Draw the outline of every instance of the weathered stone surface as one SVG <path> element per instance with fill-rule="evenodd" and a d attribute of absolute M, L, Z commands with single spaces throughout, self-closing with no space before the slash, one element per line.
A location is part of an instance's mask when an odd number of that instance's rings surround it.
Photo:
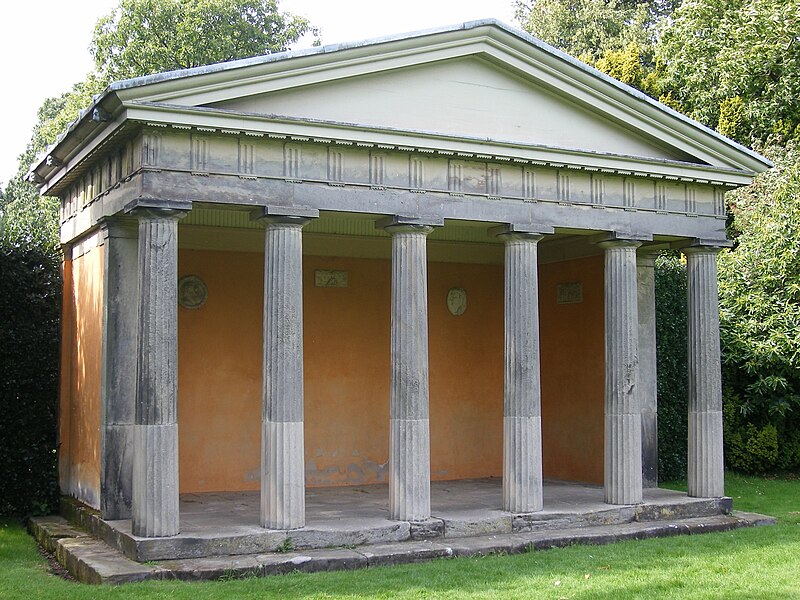
<path fill-rule="evenodd" d="M 146 537 L 164 537 L 176 535 L 179 531 L 178 431 L 178 423 L 160 425 L 138 424 L 133 427 L 135 453 L 133 463 L 134 467 L 132 517 L 134 534 Z"/>
<path fill-rule="evenodd" d="M 131 209 L 139 221 L 138 249 L 139 291 L 138 321 L 139 327 L 136 378 L 136 393 L 131 510 L 134 534 L 150 537 L 172 536 L 179 532 L 178 494 L 177 369 L 177 286 L 178 220 L 187 213 L 164 202 L 164 206 L 136 206 Z"/>
<path fill-rule="evenodd" d="M 406 541 L 396 542 L 389 540 L 392 533 L 372 524 L 360 531 L 357 523 L 342 526 L 340 520 L 331 520 L 304 539 L 300 536 L 305 530 L 271 532 L 256 525 L 249 527 L 250 534 L 217 537 L 210 529 L 208 536 L 188 536 L 184 533 L 170 538 L 137 538 L 116 529 L 130 521 L 105 523 L 92 511 L 75 506 L 74 513 L 99 532 L 115 531 L 119 536 L 115 542 L 132 543 L 147 564 L 142 565 L 126 559 L 119 550 L 93 538 L 59 518 L 42 518 L 33 520 L 30 527 L 47 548 L 48 539 L 54 541 L 57 556 L 82 582 L 118 582 L 172 578 L 195 580 L 254 576 L 287 573 L 297 570 L 313 571 L 406 563 L 440 557 L 511 553 L 571 545 L 575 543 L 598 544 L 621 540 L 729 530 L 741 527 L 773 524 L 775 518 L 736 512 L 730 514 L 730 498 L 695 499 L 669 490 L 647 490 L 647 503 L 635 506 L 609 507 L 602 502 L 602 489 L 563 484 L 554 488 L 552 493 L 564 506 L 576 504 L 582 508 L 567 512 L 539 512 L 514 515 L 495 510 L 473 511 L 471 520 L 491 525 L 500 514 L 515 522 L 515 533 L 500 533 L 426 541 L 410 541 L 409 523 L 383 522 Z M 474 484 L 462 488 L 480 498 L 484 492 L 481 485 Z M 302 543 L 325 544 L 329 547 L 299 549 Z M 524 520 L 531 527 L 521 532 L 516 526 Z M 347 547 L 331 547 L 336 541 L 344 541 Z M 336 495 L 344 503 L 348 497 Z"/>
<path fill-rule="evenodd" d="M 355 523 L 343 527 L 340 522 L 334 527 L 307 527 L 303 529 L 291 531 L 287 534 L 292 540 L 294 547 L 304 549 L 331 546 L 360 546 L 360 545 L 402 541 L 410 539 L 412 524 L 406 522 L 386 521 L 382 525 L 360 526 Z"/>
<path fill-rule="evenodd" d="M 302 265 L 302 228 L 310 219 L 305 215 L 282 214 L 265 216 L 261 219 L 266 223 L 265 242 L 262 431 L 261 489 L 261 525 L 271 529 L 296 529 L 305 525 L 305 506 L 303 412 L 303 326 Z"/>
<path fill-rule="evenodd" d="M 507 512 L 499 511 L 487 511 L 477 511 L 454 513 L 439 513 L 435 516 L 444 522 L 444 534 L 447 539 L 454 538 L 506 533 L 512 533 L 512 515 Z"/>
<path fill-rule="evenodd" d="M 390 446 L 389 453 L 390 518 L 403 521 L 422 521 L 430 518 L 430 466 L 428 356 L 427 282 L 426 237 L 433 227 L 419 224 L 393 224 L 385 228 L 392 236 L 391 354 Z"/>
<path fill-rule="evenodd" d="M 624 240 L 600 242 L 605 251 L 605 367 L 606 375 L 605 408 L 605 500 L 611 504 L 634 504 L 642 501 L 641 415 L 638 393 L 638 320 L 636 252 L 639 242 Z"/>
<path fill-rule="evenodd" d="M 58 540 L 55 553 L 57 559 L 75 578 L 84 583 L 94 583 L 119 584 L 154 579 L 162 579 L 164 570 L 159 566 L 138 563 L 123 556 L 99 540 L 84 537 L 82 538 L 66 538 Z"/>
<path fill-rule="evenodd" d="M 718 497 L 724 495 L 724 474 L 723 451 L 721 371 L 719 337 L 719 320 L 717 274 L 717 258 L 718 248 L 694 247 L 683 249 L 687 259 L 688 330 L 689 397 L 688 484 L 689 496 L 702 497 Z"/>
<path fill-rule="evenodd" d="M 104 239 L 103 331 L 102 344 L 101 409 L 100 466 L 101 476 L 100 509 L 104 519 L 125 519 L 131 517 L 133 462 L 134 453 L 132 428 L 135 421 L 138 317 L 138 224 L 134 218 L 117 217 L 104 219 L 101 228 Z"/>
<path fill-rule="evenodd" d="M 508 533 L 509 534 L 458 538 L 447 542 L 452 551 L 452 555 L 456 557 L 475 556 L 481 556 L 502 553 L 513 554 L 525 552 L 529 543 L 527 539 L 521 535 Z"/>
<path fill-rule="evenodd" d="M 505 352 L 504 407 L 503 488 L 503 508 L 512 512 L 529 512 L 541 510 L 543 504 L 542 489 L 541 392 L 539 357 L 538 270 L 537 245 L 542 236 L 538 234 L 505 232 L 499 236 L 505 243 Z"/>
<path fill-rule="evenodd" d="M 433 518 L 423 521 L 413 522 L 409 523 L 410 529 L 410 538 L 413 540 L 429 540 L 439 538 L 445 536 L 445 525 L 444 520 Z"/>
<path fill-rule="evenodd" d="M 637 255 L 638 315 L 639 389 L 642 429 L 642 483 L 644 488 L 654 488 L 658 486 L 658 445 L 656 333 L 655 278 L 655 265 L 656 253 L 640 250 Z"/>
<path fill-rule="evenodd" d="M 28 522 L 28 530 L 40 546 L 49 552 L 54 553 L 58 539 L 66 538 L 75 538 L 89 536 L 86 532 L 78 529 L 70 524 L 62 516 L 57 516 L 37 517 L 32 517 Z"/>
<path fill-rule="evenodd" d="M 452 548 L 447 543 L 426 541 L 411 541 L 393 544 L 383 544 L 358 548 L 357 551 L 366 558 L 368 566 L 384 566 L 419 562 L 436 558 L 447 558 L 453 556 Z"/>

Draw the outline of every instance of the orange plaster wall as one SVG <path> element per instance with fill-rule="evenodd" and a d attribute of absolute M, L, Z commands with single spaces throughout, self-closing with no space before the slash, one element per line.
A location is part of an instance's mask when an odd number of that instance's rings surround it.
<path fill-rule="evenodd" d="M 390 264 L 389 260 L 304 256 L 305 437 L 306 481 L 308 486 L 363 484 L 387 481 L 390 362 Z M 255 253 L 180 250 L 178 275 L 196 274 L 204 280 L 209 290 L 208 302 L 198 310 L 179 309 L 179 419 L 181 492 L 258 489 L 260 463 L 262 286 L 263 256 Z M 500 475 L 502 453 L 502 267 L 432 263 L 429 267 L 432 479 L 442 479 Z M 326 288 L 314 286 L 314 271 L 318 269 L 343 270 L 348 272 L 348 288 Z M 446 292 L 453 286 L 466 288 L 470 299 L 467 312 L 461 318 L 450 315 L 446 307 Z"/>
<path fill-rule="evenodd" d="M 545 477 L 594 483 L 603 483 L 604 423 L 604 317 L 603 285 L 604 271 L 603 256 L 540 265 L 540 300 L 543 442 L 543 468 Z M 557 284 L 579 281 L 583 283 L 583 303 L 557 305 Z"/>
<path fill-rule="evenodd" d="M 503 266 L 441 263 L 429 263 L 428 291 L 429 322 L 431 474 L 433 480 L 502 476 L 503 420 L 504 273 Z M 446 303 L 447 292 L 454 287 L 464 288 L 467 295 L 467 309 L 461 316 L 452 316 Z"/>
<path fill-rule="evenodd" d="M 261 388 L 261 343 L 263 283 L 263 255 L 252 253 L 179 250 L 179 277 L 191 274 L 199 276 L 208 286 L 207 304 L 198 309 L 179 308 L 178 411 L 179 433 L 179 472 L 181 492 L 259 489 L 260 470 Z"/>
<path fill-rule="evenodd" d="M 309 487 L 387 482 L 390 362 L 390 264 L 389 260 L 304 256 L 305 443 L 306 482 Z M 196 274 L 205 281 L 210 293 L 206 304 L 198 310 L 179 309 L 179 411 L 181 491 L 255 490 L 259 488 L 260 454 L 263 254 L 181 249 L 179 257 L 179 275 Z M 431 458 L 432 479 L 453 479 L 502 475 L 503 363 L 503 266 L 496 265 L 429 263 L 429 334 Z M 547 477 L 585 481 L 602 481 L 603 419 L 603 345 L 602 260 L 587 259 L 540 267 L 542 330 L 544 465 Z M 577 305 L 555 305 L 556 285 L 562 281 L 584 281 L 584 303 Z M 320 269 L 348 271 L 348 288 L 314 287 L 314 271 Z M 452 286 L 466 289 L 469 304 L 464 315 L 455 318 L 446 308 L 446 294 Z"/>
<path fill-rule="evenodd" d="M 308 486 L 362 484 L 388 481 L 386 466 L 388 458 L 390 376 L 390 264 L 387 260 L 305 256 L 304 263 L 305 440 L 306 480 Z M 315 287 L 316 269 L 348 271 L 347 288 Z"/>
<path fill-rule="evenodd" d="M 63 491 L 94 507 L 99 507 L 100 475 L 100 461 L 99 457 L 102 332 L 103 265 L 104 250 L 101 245 L 65 264 L 65 318 L 69 319 L 63 331 L 62 360 L 70 366 L 67 376 L 62 380 L 61 417 L 62 444 L 60 457 Z"/>

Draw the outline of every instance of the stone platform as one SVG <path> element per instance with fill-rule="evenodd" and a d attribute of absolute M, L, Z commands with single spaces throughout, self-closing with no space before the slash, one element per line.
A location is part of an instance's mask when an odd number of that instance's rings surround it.
<path fill-rule="evenodd" d="M 309 489 L 306 494 L 306 528 L 288 531 L 266 530 L 258 526 L 259 492 L 188 494 L 180 496 L 181 534 L 168 538 L 140 538 L 131 534 L 130 521 L 103 521 L 92 509 L 66 502 L 62 511 L 66 517 L 33 518 L 31 528 L 38 541 L 81 581 L 115 583 L 148 579 L 210 579 L 222 577 L 276 574 L 296 570 L 314 571 L 402 563 L 441 557 L 482 554 L 501 551 L 510 553 L 580 543 L 607 543 L 620 540 L 725 530 L 739 527 L 774 523 L 774 518 L 731 512 L 731 498 L 695 499 L 683 493 L 660 489 L 646 489 L 642 505 L 614 506 L 603 503 L 602 487 L 574 483 L 545 482 L 543 512 L 516 515 L 501 510 L 501 481 L 496 479 L 431 483 L 432 519 L 422 522 L 401 522 L 388 520 L 388 487 L 384 485 Z"/>

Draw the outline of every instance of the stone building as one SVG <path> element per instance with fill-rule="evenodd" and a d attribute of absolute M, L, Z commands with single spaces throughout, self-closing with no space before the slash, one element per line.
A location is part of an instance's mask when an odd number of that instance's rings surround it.
<path fill-rule="evenodd" d="M 61 240 L 64 250 L 64 312 L 60 434 L 60 480 L 63 493 L 98 510 L 104 520 L 129 520 L 135 537 L 175 536 L 180 530 L 179 493 L 261 491 L 259 527 L 284 530 L 304 527 L 308 488 L 389 483 L 388 519 L 420 523 L 430 517 L 430 481 L 502 477 L 497 506 L 513 514 L 542 511 L 544 479 L 601 484 L 606 504 L 635 505 L 657 481 L 653 253 L 669 247 L 686 253 L 689 294 L 689 496 L 723 497 L 722 426 L 715 253 L 726 245 L 724 193 L 771 166 L 764 158 L 525 34 L 489 20 L 383 39 L 266 56 L 117 82 L 95 100 L 30 174 L 45 194 L 61 197 Z"/>

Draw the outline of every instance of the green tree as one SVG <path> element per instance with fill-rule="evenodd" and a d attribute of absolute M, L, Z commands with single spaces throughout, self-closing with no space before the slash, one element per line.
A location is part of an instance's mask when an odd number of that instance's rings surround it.
<path fill-rule="evenodd" d="M 231 60 L 285 49 L 311 28 L 305 19 L 278 12 L 276 0 L 121 0 L 119 6 L 98 22 L 91 49 L 98 69 L 63 95 L 47 99 L 38 110 L 38 120 L 25 151 L 19 156 L 18 171 L 2 191 L 0 199 L 0 340 L 0 411 L 5 416 L 0 422 L 0 469 L 6 476 L 0 488 L 0 513 L 30 514 L 54 509 L 58 498 L 56 470 L 56 431 L 60 295 L 61 288 L 57 198 L 40 197 L 36 188 L 24 180 L 37 155 L 54 143 L 97 93 L 101 93 L 112 79 L 140 76 L 159 71 Z"/>
<path fill-rule="evenodd" d="M 685 0 L 675 12 L 664 30 L 657 48 L 657 59 L 663 66 L 663 85 L 686 114 L 748 145 L 755 143 L 780 142 L 793 138 L 800 139 L 800 12 L 800 0 Z"/>
<path fill-rule="evenodd" d="M 516 0 L 516 19 L 526 31 L 622 82 L 640 90 L 675 107 L 675 101 L 663 93 L 661 70 L 656 61 L 655 50 L 661 24 L 674 8 L 678 0 L 652 1 L 620 0 Z"/>
<path fill-rule="evenodd" d="M 23 235 L 26 227 L 41 224 L 41 232 L 26 232 L 26 237 L 57 246 L 57 238 L 49 239 L 57 230 L 53 200 L 40 200 L 37 190 L 25 178 L 36 157 L 55 141 L 91 102 L 93 96 L 102 92 L 111 81 L 175 69 L 197 66 L 285 50 L 307 32 L 315 31 L 306 19 L 278 11 L 277 0 L 121 0 L 118 6 L 97 22 L 90 50 L 98 68 L 63 95 L 46 99 L 40 108 L 30 141 L 18 160 L 18 172 L 6 185 L 4 203 L 10 206 L 0 214 L 0 225 L 8 234 Z"/>
<path fill-rule="evenodd" d="M 644 47 L 652 44 L 653 27 L 657 19 L 657 11 L 650 9 L 650 4 L 621 0 L 516 0 L 516 19 L 525 30 L 534 36 L 590 64 L 594 64 L 608 50 L 622 50 L 632 43 Z"/>
<path fill-rule="evenodd" d="M 726 392 L 726 424 L 729 465 L 751 471 L 768 470 L 774 467 L 800 469 L 800 144 L 791 142 L 785 148 L 774 147 L 765 151 L 775 164 L 775 168 L 756 177 L 752 185 L 729 193 L 728 198 L 737 244 L 735 250 L 722 253 L 719 258 L 721 335 L 723 355 L 723 373 Z M 753 454 L 764 457 L 762 461 L 753 461 Z"/>
<path fill-rule="evenodd" d="M 277 0 L 121 0 L 120 4 L 110 13 L 98 21 L 90 48 L 100 78 L 109 81 L 135 77 L 151 73 L 187 68 L 286 50 L 312 28 L 307 19 L 278 11 Z"/>

